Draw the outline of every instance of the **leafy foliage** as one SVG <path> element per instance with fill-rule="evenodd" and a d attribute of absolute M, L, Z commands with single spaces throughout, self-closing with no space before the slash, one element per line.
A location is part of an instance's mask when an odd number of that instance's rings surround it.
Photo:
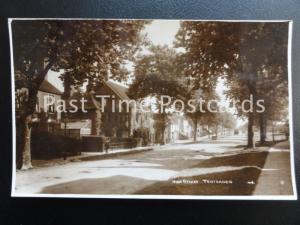
<path fill-rule="evenodd" d="M 273 94 L 275 88 L 282 88 L 282 90 L 287 90 L 287 39 L 288 23 L 274 23 L 270 22 L 266 23 L 259 23 L 249 22 L 245 23 L 231 22 L 205 22 L 201 23 L 194 21 L 183 21 L 177 36 L 176 46 L 182 49 L 181 61 L 183 64 L 183 70 L 186 77 L 192 78 L 195 84 L 195 88 L 210 89 L 215 85 L 219 77 L 225 78 L 226 83 L 229 88 L 227 92 L 227 97 L 241 102 L 253 94 L 254 102 L 258 99 L 266 99 L 266 101 L 275 103 L 278 96 Z M 250 147 L 253 136 L 252 128 L 254 119 L 254 113 L 243 113 L 237 104 L 238 116 L 247 116 L 249 121 L 248 132 L 248 144 Z M 266 105 L 269 116 L 271 111 L 277 111 L 275 107 L 280 105 L 279 102 L 276 106 L 271 104 Z M 281 92 L 283 98 L 288 93 Z"/>
<path fill-rule="evenodd" d="M 176 52 L 166 46 L 150 46 L 149 50 L 149 54 L 143 55 L 138 57 L 135 62 L 135 68 L 134 72 L 135 78 L 129 90 L 129 95 L 133 98 L 143 98 L 149 96 L 154 96 L 159 98 L 162 95 L 167 95 L 171 97 L 175 97 L 181 94 L 183 90 L 181 86 L 180 79 L 181 74 L 176 64 L 177 56 Z"/>
<path fill-rule="evenodd" d="M 226 78 L 227 84 L 231 89 L 227 92 L 228 97 L 241 100 L 241 101 L 260 89 L 266 92 L 266 86 L 271 93 L 271 89 L 282 83 L 287 81 L 287 23 L 249 23 L 215 22 L 205 22 L 201 23 L 193 21 L 186 21 L 181 23 L 181 28 L 177 35 L 177 41 L 176 46 L 184 49 L 182 59 L 185 76 L 194 78 L 196 84 L 203 88 L 211 88 L 217 81 L 218 77 Z M 264 71 L 269 70 L 268 76 Z"/>
<path fill-rule="evenodd" d="M 56 71 L 63 71 L 61 79 L 71 85 L 81 85 L 86 79 L 90 80 L 92 84 L 99 82 L 111 76 L 117 79 L 124 79 L 127 74 L 123 65 L 126 60 L 130 59 L 137 49 L 142 39 L 140 32 L 146 22 L 142 21 L 111 20 L 25 20 L 23 21 L 13 21 L 12 25 L 13 37 L 14 63 L 15 70 L 19 71 L 16 75 L 16 88 L 25 87 L 29 89 L 29 92 L 36 92 L 47 73 L 50 69 Z"/>
<path fill-rule="evenodd" d="M 21 104 L 23 109 L 19 111 L 19 121 L 24 132 L 22 149 L 22 168 L 25 169 L 31 168 L 31 152 L 30 148 L 31 130 L 31 117 L 35 110 L 38 90 L 41 84 L 50 70 L 62 72 L 60 79 L 64 82 L 66 98 L 71 85 L 80 85 L 88 79 L 91 88 L 106 79 L 112 77 L 119 80 L 126 78 L 127 74 L 124 64 L 127 60 L 131 60 L 133 55 L 139 47 L 143 39 L 140 31 L 143 29 L 144 25 L 149 22 L 143 21 L 121 20 L 16 20 L 12 22 L 12 31 L 15 77 L 16 90 L 26 88 L 27 97 L 22 99 L 26 101 Z"/>

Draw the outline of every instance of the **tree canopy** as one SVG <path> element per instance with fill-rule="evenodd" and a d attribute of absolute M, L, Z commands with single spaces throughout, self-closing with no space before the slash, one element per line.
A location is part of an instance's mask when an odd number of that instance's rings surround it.
<path fill-rule="evenodd" d="M 143 38 L 140 32 L 148 21 L 118 20 L 16 20 L 12 22 L 12 34 L 16 89 L 25 88 L 28 90 L 28 97 L 23 105 L 21 120 L 24 128 L 23 168 L 30 168 L 30 141 L 31 129 L 29 125 L 31 117 L 35 110 L 37 93 L 40 86 L 49 70 L 60 71 L 66 93 L 71 85 L 81 85 L 85 80 L 89 80 L 90 84 L 95 85 L 110 77 L 117 79 L 124 79 L 127 74 L 124 66 L 125 60 L 130 60 L 142 42 Z"/>
<path fill-rule="evenodd" d="M 192 77 L 198 86 L 202 88 L 210 88 L 215 85 L 219 77 L 225 78 L 228 87 L 230 87 L 226 97 L 242 101 L 253 94 L 254 100 L 264 96 L 271 95 L 272 90 L 283 83 L 287 83 L 287 39 L 288 23 L 273 23 L 269 22 L 263 23 L 246 22 L 241 23 L 237 22 L 210 22 L 184 21 L 181 26 L 176 38 L 176 46 L 183 49 L 182 54 L 183 69 L 185 76 Z M 247 116 L 249 121 L 248 132 L 248 146 L 253 146 L 253 132 L 252 128 L 254 120 L 253 113 L 244 113 L 239 110 L 239 116 Z"/>

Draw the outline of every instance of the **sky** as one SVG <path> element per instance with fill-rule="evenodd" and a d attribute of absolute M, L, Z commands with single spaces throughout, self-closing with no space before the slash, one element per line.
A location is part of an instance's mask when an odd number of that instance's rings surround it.
<path fill-rule="evenodd" d="M 173 47 L 173 41 L 175 40 L 175 36 L 178 31 L 180 27 L 180 21 L 176 20 L 154 20 L 153 22 L 145 27 L 144 32 L 149 40 L 151 42 L 156 45 L 168 45 L 169 47 Z M 59 90 L 63 91 L 63 86 L 61 81 L 58 77 L 60 73 L 50 71 L 47 77 L 48 81 L 55 85 Z M 224 94 L 223 93 L 226 89 L 224 82 L 218 82 L 217 88 L 217 92 L 220 97 L 221 100 L 220 105 L 225 107 L 228 108 L 229 103 L 226 99 Z M 237 119 L 237 125 L 239 126 L 245 123 L 243 120 Z M 128 65 L 127 68 L 132 71 L 133 67 L 133 65 Z M 127 84 L 130 83 L 130 79 L 127 83 Z M 232 114 L 232 109 L 229 109 Z"/>
<path fill-rule="evenodd" d="M 145 29 L 145 32 L 150 41 L 154 44 L 159 45 L 165 45 L 165 44 L 171 47 L 173 46 L 173 42 L 175 38 L 175 36 L 179 29 L 180 25 L 180 21 L 176 20 L 154 20 L 151 24 L 147 25 Z"/>

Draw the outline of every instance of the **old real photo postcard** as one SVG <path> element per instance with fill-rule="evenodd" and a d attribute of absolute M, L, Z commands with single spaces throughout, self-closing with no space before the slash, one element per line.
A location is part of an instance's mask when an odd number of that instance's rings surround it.
<path fill-rule="evenodd" d="M 291 72 L 291 55 L 292 21 L 240 21 L 178 20 L 75 19 L 50 19 L 9 19 L 13 112 L 13 147 L 12 196 L 53 197 L 182 199 L 249 199 L 288 200 L 297 199 L 295 181 L 292 121 Z"/>

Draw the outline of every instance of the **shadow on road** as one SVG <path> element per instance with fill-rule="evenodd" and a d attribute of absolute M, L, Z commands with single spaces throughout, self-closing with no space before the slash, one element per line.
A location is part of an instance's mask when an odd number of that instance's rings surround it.
<path fill-rule="evenodd" d="M 231 167 L 248 166 L 256 166 L 252 168 L 250 167 L 236 170 L 190 177 L 178 177 L 164 181 L 147 180 L 128 176 L 113 176 L 105 178 L 94 179 L 83 179 L 50 186 L 43 189 L 41 193 L 72 194 L 128 194 L 151 195 L 251 195 L 255 189 L 255 185 L 261 172 L 259 168 L 263 168 L 268 152 L 258 152 L 256 153 L 246 153 L 220 157 L 216 157 L 202 161 L 197 165 L 191 168 L 209 168 L 227 166 Z M 179 183 L 184 180 L 193 181 L 197 183 Z"/>
<path fill-rule="evenodd" d="M 179 177 L 175 179 L 156 183 L 136 192 L 135 194 L 146 195 L 154 194 L 169 195 L 250 195 L 254 192 L 257 181 L 261 172 L 259 168 L 263 168 L 268 152 L 262 152 L 258 153 L 248 153 L 222 157 L 218 157 L 206 160 L 205 160 L 195 167 L 200 168 L 227 166 L 254 166 L 256 167 L 237 170 L 190 177 Z"/>

